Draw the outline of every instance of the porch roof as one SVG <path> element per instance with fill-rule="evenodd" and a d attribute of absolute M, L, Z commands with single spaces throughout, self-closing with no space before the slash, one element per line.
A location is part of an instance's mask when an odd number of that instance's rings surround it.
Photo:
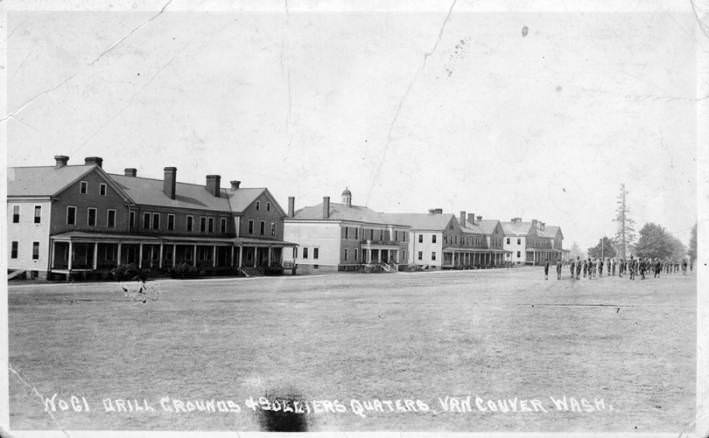
<path fill-rule="evenodd" d="M 137 243 L 158 244 L 167 242 L 176 244 L 183 243 L 201 244 L 203 245 L 226 244 L 238 246 L 244 245 L 257 246 L 279 246 L 286 247 L 299 246 L 295 243 L 277 240 L 248 238 L 184 236 L 168 235 L 155 236 L 115 233 L 96 233 L 77 231 L 71 231 L 63 233 L 57 234 L 50 236 L 51 240 L 59 241 L 98 242 L 119 243 L 117 242 L 133 243 Z"/>

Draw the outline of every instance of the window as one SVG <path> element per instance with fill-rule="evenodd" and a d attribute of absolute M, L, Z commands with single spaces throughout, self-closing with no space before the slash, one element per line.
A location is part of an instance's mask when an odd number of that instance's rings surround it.
<path fill-rule="evenodd" d="M 253 234 L 254 230 L 254 222 L 253 220 L 249 220 L 248 223 L 248 232 L 249 234 Z"/>
<path fill-rule="evenodd" d="M 222 233 L 226 233 L 227 231 L 227 222 L 226 218 L 221 218 L 220 221 L 220 232 Z"/>
<path fill-rule="evenodd" d="M 307 259 L 308 257 L 308 249 L 309 248 L 305 247 L 303 249 L 303 259 Z"/>
<path fill-rule="evenodd" d="M 264 235 L 265 229 L 265 223 L 264 221 L 260 221 L 260 235 Z"/>
<path fill-rule="evenodd" d="M 436 252 L 432 252 L 431 259 L 433 261 L 437 260 L 436 259 Z"/>
<path fill-rule="evenodd" d="M 403 233 L 402 240 L 404 242 L 406 242 L 407 236 L 407 232 L 403 232 L 402 235 Z"/>
<path fill-rule="evenodd" d="M 135 226 L 135 213 L 134 211 L 130 211 L 129 214 L 129 225 L 132 230 Z"/>
<path fill-rule="evenodd" d="M 175 218 L 174 214 L 168 214 L 167 217 L 167 227 L 168 231 L 173 231 L 175 227 Z"/>
<path fill-rule="evenodd" d="M 76 223 L 76 207 L 71 206 L 67 206 L 67 225 L 75 225 Z"/>
<path fill-rule="evenodd" d="M 344 250 L 344 260 L 347 261 L 348 259 L 348 250 L 346 247 Z"/>
<path fill-rule="evenodd" d="M 398 241 L 398 231 L 395 230 L 394 233 L 394 241 Z"/>
<path fill-rule="evenodd" d="M 205 232 L 206 230 L 206 219 L 205 217 L 201 217 L 200 220 L 200 232 Z"/>
<path fill-rule="evenodd" d="M 13 223 L 19 223 L 20 219 L 20 206 L 18 205 L 14 205 L 13 208 Z"/>
<path fill-rule="evenodd" d="M 354 238 L 357 239 L 358 239 L 358 228 L 355 228 L 354 231 Z"/>
<path fill-rule="evenodd" d="M 187 216 L 186 221 L 186 231 L 191 232 L 193 231 L 193 216 Z"/>
<path fill-rule="evenodd" d="M 434 234 L 432 236 L 432 243 L 436 243 L 437 241 L 437 236 L 438 235 Z"/>
<path fill-rule="evenodd" d="M 267 202 L 266 206 L 266 210 L 269 211 L 270 211 L 271 207 L 271 206 L 270 202 Z"/>
<path fill-rule="evenodd" d="M 88 208 L 87 211 L 87 225 L 92 227 L 96 225 L 96 219 L 97 209 L 95 208 Z"/>
<path fill-rule="evenodd" d="M 370 239 L 368 240 L 374 240 L 374 230 L 372 229 L 368 230 L 370 231 Z"/>
<path fill-rule="evenodd" d="M 519 237 L 517 240 L 517 244 L 520 245 L 521 244 L 521 240 Z"/>
<path fill-rule="evenodd" d="M 345 226 L 344 229 L 344 238 L 347 239 L 348 239 L 348 234 L 349 228 Z"/>
<path fill-rule="evenodd" d="M 510 244 L 510 238 L 509 237 L 506 239 L 506 243 L 509 244 Z"/>
<path fill-rule="evenodd" d="M 354 251 L 354 260 L 357 261 L 358 261 L 358 252 L 359 252 L 358 248 L 355 248 Z"/>
<path fill-rule="evenodd" d="M 160 226 L 160 214 L 158 213 L 153 213 L 152 222 L 152 226 L 153 230 L 159 230 Z"/>
<path fill-rule="evenodd" d="M 296 259 L 298 255 L 297 247 L 293 247 L 293 258 Z"/>
<path fill-rule="evenodd" d="M 32 252 L 32 259 L 34 260 L 38 260 L 39 258 L 39 242 L 35 241 L 34 243 L 33 241 Z"/>
<path fill-rule="evenodd" d="M 110 210 L 107 210 L 107 227 L 110 228 L 114 228 L 116 225 L 116 210 L 112 209 L 108 209 Z"/>
<path fill-rule="evenodd" d="M 423 235 L 421 234 L 419 234 L 419 238 L 418 239 L 419 243 L 423 243 Z"/>
<path fill-rule="evenodd" d="M 274 236 L 276 235 L 276 224 L 272 222 L 271 225 L 271 235 Z"/>
<path fill-rule="evenodd" d="M 81 181 L 80 184 L 80 194 L 86 194 L 87 192 L 88 183 L 85 181 Z"/>
<path fill-rule="evenodd" d="M 319 255 L 319 248 L 313 248 L 313 259 L 318 259 Z"/>
<path fill-rule="evenodd" d="M 519 251 L 517 251 L 517 258 L 520 258 L 521 256 L 521 252 Z"/>
<path fill-rule="evenodd" d="M 260 210 L 260 201 L 256 201 L 255 207 L 257 211 Z"/>
<path fill-rule="evenodd" d="M 99 187 L 99 192 L 100 196 L 106 196 L 107 190 L 107 186 L 105 183 L 101 183 Z"/>
<path fill-rule="evenodd" d="M 150 227 L 150 213 L 144 213 L 143 222 L 143 228 L 145 229 L 149 229 Z"/>
<path fill-rule="evenodd" d="M 419 251 L 418 254 L 418 260 L 422 260 L 422 251 Z"/>
<path fill-rule="evenodd" d="M 213 231 L 214 233 L 214 218 L 210 217 L 209 219 L 208 217 L 208 232 L 212 233 Z"/>
<path fill-rule="evenodd" d="M 12 241 L 11 246 L 11 258 L 13 259 L 17 259 L 18 257 L 18 241 Z"/>
<path fill-rule="evenodd" d="M 35 224 L 39 224 L 41 221 L 41 206 L 35 206 L 34 209 L 34 222 Z"/>

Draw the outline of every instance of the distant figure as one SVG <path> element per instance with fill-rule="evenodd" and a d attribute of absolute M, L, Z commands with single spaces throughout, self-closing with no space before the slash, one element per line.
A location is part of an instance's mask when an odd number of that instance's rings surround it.
<path fill-rule="evenodd" d="M 558 259 L 556 264 L 557 280 L 561 280 L 562 276 L 562 264 L 561 259 Z"/>
<path fill-rule="evenodd" d="M 582 268 L 582 266 L 579 255 L 578 257 L 577 255 L 576 266 L 576 279 L 579 281 Z"/>
<path fill-rule="evenodd" d="M 686 275 L 687 273 L 687 261 L 685 258 L 682 262 L 682 271 L 683 275 Z"/>
<path fill-rule="evenodd" d="M 544 268 L 545 280 L 548 280 L 549 265 L 549 261 L 547 260 L 545 263 Z"/>
<path fill-rule="evenodd" d="M 655 267 L 654 278 L 659 278 L 662 270 L 662 264 L 660 260 L 658 259 L 656 259 L 655 263 Z"/>
<path fill-rule="evenodd" d="M 646 271 L 647 267 L 647 259 L 643 258 L 641 258 L 639 264 L 640 262 L 640 270 L 641 280 L 644 280 L 645 278 Z"/>
<path fill-rule="evenodd" d="M 588 269 L 588 259 L 584 259 L 583 264 L 583 278 L 585 278 L 587 277 Z"/>
<path fill-rule="evenodd" d="M 570 269 L 571 279 L 574 280 L 575 280 L 576 275 L 575 270 L 575 263 L 574 259 L 571 259 L 570 264 L 569 263 Z"/>
<path fill-rule="evenodd" d="M 598 276 L 601 277 L 603 276 L 604 260 L 603 258 L 600 258 L 598 262 Z"/>
<path fill-rule="evenodd" d="M 635 262 L 636 262 L 633 256 L 631 255 L 628 268 L 629 268 L 629 278 L 630 280 L 634 280 L 635 278 Z"/>

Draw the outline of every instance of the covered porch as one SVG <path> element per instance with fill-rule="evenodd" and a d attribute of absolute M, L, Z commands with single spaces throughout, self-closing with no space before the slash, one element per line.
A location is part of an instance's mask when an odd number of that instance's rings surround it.
<path fill-rule="evenodd" d="M 442 267 L 448 269 L 461 269 L 470 268 L 493 267 L 504 265 L 504 250 L 498 249 L 464 248 L 460 247 L 449 247 L 443 249 L 443 254 Z"/>
<path fill-rule="evenodd" d="M 562 260 L 563 250 L 555 249 L 526 249 L 526 264 L 530 264 L 535 265 L 544 264 L 548 261 L 550 263 L 556 263 L 557 260 Z"/>
<path fill-rule="evenodd" d="M 393 264 L 397 265 L 406 263 L 406 253 L 398 244 L 390 244 L 378 242 L 376 243 L 368 241 L 364 241 L 361 245 L 362 255 L 362 262 L 365 264 Z"/>

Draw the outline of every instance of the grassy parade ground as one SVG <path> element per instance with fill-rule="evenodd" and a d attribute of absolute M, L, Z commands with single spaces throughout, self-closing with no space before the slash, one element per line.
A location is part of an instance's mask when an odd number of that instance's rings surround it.
<path fill-rule="evenodd" d="M 12 429 L 129 429 L 260 430 L 264 412 L 303 411 L 308 430 L 543 431 L 649 431 L 678 432 L 691 429 L 695 406 L 696 276 L 679 274 L 641 281 L 615 278 L 573 281 L 567 278 L 544 280 L 542 268 L 383 274 L 348 274 L 228 279 L 150 281 L 151 293 L 146 302 L 122 291 L 120 283 L 9 284 L 10 418 Z"/>

